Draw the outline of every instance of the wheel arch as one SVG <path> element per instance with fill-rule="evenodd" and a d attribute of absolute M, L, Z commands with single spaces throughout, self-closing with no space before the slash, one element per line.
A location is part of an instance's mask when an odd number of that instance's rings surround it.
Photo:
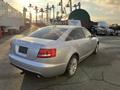
<path fill-rule="evenodd" d="M 73 56 L 76 56 L 79 63 L 80 58 L 79 54 L 76 52 L 75 52 L 70 55 L 72 56 L 70 56 L 66 66 L 66 68 L 64 72 L 65 75 L 67 68 L 70 61 Z"/>
<path fill-rule="evenodd" d="M 80 57 L 78 53 L 77 52 L 73 53 L 74 54 L 70 57 L 73 58 L 71 57 L 76 56 L 78 61 L 79 61 Z"/>
<path fill-rule="evenodd" d="M 80 59 L 80 55 L 76 52 L 75 52 L 71 54 L 68 59 L 66 67 L 66 69 L 70 60 L 74 55 L 77 56 L 78 63 Z"/>

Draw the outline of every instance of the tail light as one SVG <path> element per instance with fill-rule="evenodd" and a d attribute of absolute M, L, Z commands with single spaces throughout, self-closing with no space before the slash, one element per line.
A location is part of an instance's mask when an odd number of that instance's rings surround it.
<path fill-rule="evenodd" d="M 54 48 L 50 49 L 40 49 L 38 53 L 37 58 L 49 58 L 56 57 L 56 49 Z"/>

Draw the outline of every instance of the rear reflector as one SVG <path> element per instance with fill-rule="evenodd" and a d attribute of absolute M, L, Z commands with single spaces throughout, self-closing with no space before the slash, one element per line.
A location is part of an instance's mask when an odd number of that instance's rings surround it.
<path fill-rule="evenodd" d="M 54 48 L 50 49 L 40 49 L 38 53 L 37 58 L 49 58 L 56 57 L 56 49 Z"/>

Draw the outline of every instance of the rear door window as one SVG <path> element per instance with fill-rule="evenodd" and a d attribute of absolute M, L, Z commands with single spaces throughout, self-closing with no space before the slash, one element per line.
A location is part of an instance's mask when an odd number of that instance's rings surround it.
<path fill-rule="evenodd" d="M 77 29 L 73 29 L 70 33 L 66 39 L 66 41 L 74 40 L 81 39 L 85 37 L 82 31 L 82 28 L 75 28 Z"/>
<path fill-rule="evenodd" d="M 91 35 L 91 33 L 85 28 L 82 29 L 86 38 L 90 37 Z"/>

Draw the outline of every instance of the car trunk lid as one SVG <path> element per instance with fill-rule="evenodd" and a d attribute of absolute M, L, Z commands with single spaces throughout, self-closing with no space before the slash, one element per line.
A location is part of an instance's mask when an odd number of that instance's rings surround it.
<path fill-rule="evenodd" d="M 39 48 L 44 48 L 48 43 L 54 41 L 54 40 L 41 39 L 30 37 L 24 37 L 26 38 L 18 39 L 16 40 L 15 45 L 15 53 L 20 56 L 31 60 L 36 59 L 39 51 L 41 49 Z"/>

